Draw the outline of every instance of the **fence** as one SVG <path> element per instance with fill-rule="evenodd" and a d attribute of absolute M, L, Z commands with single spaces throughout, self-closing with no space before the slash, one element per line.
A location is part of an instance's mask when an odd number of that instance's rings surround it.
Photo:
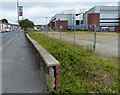
<path fill-rule="evenodd" d="M 49 90 L 53 90 L 61 88 L 60 87 L 60 63 L 50 54 L 41 46 L 39 44 L 26 34 L 27 39 L 28 39 L 31 44 L 32 50 L 33 48 L 33 53 L 36 60 L 37 67 L 42 71 L 43 77 L 47 85 Z"/>
<path fill-rule="evenodd" d="M 93 40 L 93 44 L 91 45 L 93 45 L 91 49 L 93 49 L 91 51 L 95 52 L 96 44 L 96 31 L 100 30 L 100 27 L 94 24 L 92 25 L 78 25 L 72 26 L 68 26 L 68 29 L 73 29 L 74 31 L 74 32 L 73 36 L 74 34 L 73 38 L 74 36 L 73 40 L 73 44 L 75 44 L 76 40 L 76 35 L 77 37 L 76 30 L 77 29 L 86 29 L 91 28 L 92 31 L 93 29 L 94 35 Z M 62 30 L 59 30 L 59 37 L 61 41 L 62 38 Z M 52 35 L 54 36 L 52 36 L 54 39 L 55 33 L 55 32 L 54 30 Z M 46 31 L 47 33 L 48 36 L 48 31 Z M 45 32 L 44 31 L 44 33 L 45 33 Z"/>
<path fill-rule="evenodd" d="M 67 29 L 88 29 L 88 26 L 86 25 L 74 25 L 76 26 L 72 25 L 67 27 L 69 28 Z"/>

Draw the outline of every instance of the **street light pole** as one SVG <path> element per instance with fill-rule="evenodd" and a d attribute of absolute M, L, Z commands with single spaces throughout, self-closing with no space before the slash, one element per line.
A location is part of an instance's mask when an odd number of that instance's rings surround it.
<path fill-rule="evenodd" d="M 18 21 L 18 36 L 20 37 L 19 25 L 19 1 L 17 0 L 17 9 Z"/>

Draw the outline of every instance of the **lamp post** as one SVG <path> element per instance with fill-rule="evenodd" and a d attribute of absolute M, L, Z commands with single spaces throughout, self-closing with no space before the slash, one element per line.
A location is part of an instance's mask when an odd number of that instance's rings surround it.
<path fill-rule="evenodd" d="M 17 10 L 18 22 L 18 36 L 20 37 L 19 25 L 19 1 L 17 0 Z"/>

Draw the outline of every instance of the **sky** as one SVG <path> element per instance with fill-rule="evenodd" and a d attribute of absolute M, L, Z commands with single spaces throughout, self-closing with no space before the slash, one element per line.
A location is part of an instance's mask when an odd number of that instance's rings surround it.
<path fill-rule="evenodd" d="M 40 24 L 44 25 L 48 23 L 52 16 L 53 16 L 58 13 L 60 13 L 67 10 L 71 10 L 75 9 L 75 12 L 78 13 L 83 11 L 83 12 L 90 9 L 91 8 L 96 5 L 97 6 L 117 6 L 119 0 L 109 0 L 109 2 L 105 2 L 108 0 L 104 1 L 106 0 L 96 0 L 98 1 L 94 0 L 59 0 L 61 1 L 57 0 L 19 0 L 19 5 L 22 5 L 23 7 L 23 18 L 21 16 L 20 19 L 23 19 L 27 18 L 34 22 L 35 25 L 42 25 Z M 0 2 L 3 2 L 1 3 L 0 4 L 0 19 L 5 18 L 7 19 L 9 23 L 15 23 L 13 24 L 17 23 L 17 6 L 16 1 L 18 0 L 1 0 Z"/>

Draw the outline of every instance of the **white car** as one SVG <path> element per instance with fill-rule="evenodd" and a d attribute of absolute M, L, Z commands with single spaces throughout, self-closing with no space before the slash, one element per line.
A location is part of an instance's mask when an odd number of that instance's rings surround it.
<path fill-rule="evenodd" d="M 9 27 L 8 29 L 5 29 L 5 32 L 10 32 L 10 31 Z"/>

